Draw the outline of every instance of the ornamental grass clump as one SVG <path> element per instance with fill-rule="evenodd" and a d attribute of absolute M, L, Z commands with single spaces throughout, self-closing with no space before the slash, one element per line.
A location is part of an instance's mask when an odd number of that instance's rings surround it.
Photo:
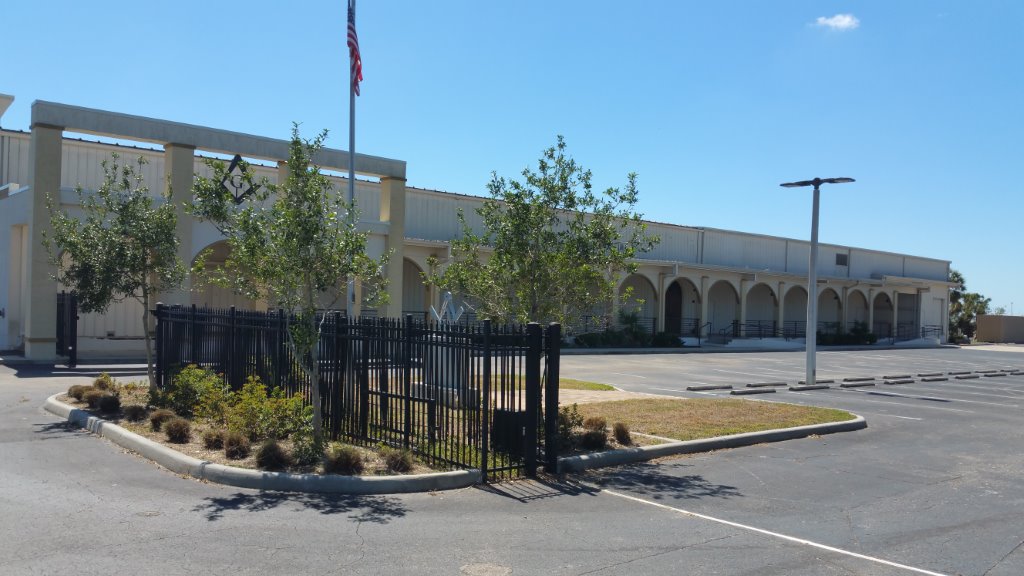
<path fill-rule="evenodd" d="M 413 465 L 412 453 L 409 450 L 396 448 L 388 446 L 382 446 L 380 449 L 380 454 L 389 472 L 397 473 L 404 473 L 410 471 Z"/>
<path fill-rule="evenodd" d="M 121 407 L 120 397 L 116 394 L 104 393 L 97 399 L 96 406 L 99 412 L 106 414 L 112 414 L 118 412 Z"/>
<path fill-rule="evenodd" d="M 607 444 L 607 422 L 604 417 L 596 416 L 585 418 L 583 425 L 584 431 L 580 439 L 580 443 L 583 448 L 589 450 L 597 450 L 604 449 Z"/>
<path fill-rule="evenodd" d="M 223 443 L 226 457 L 230 459 L 245 459 L 250 453 L 251 447 L 249 439 L 241 433 L 236 431 L 230 431 L 225 435 Z"/>
<path fill-rule="evenodd" d="M 211 450 L 219 450 L 224 447 L 225 433 L 223 429 L 207 429 L 203 435 L 203 443 L 205 448 Z"/>
<path fill-rule="evenodd" d="M 362 455 L 358 449 L 353 446 L 337 442 L 331 444 L 325 453 L 323 462 L 324 474 L 360 475 L 364 469 L 364 463 Z"/>
<path fill-rule="evenodd" d="M 82 396 L 82 400 L 87 403 L 88 407 L 92 409 L 98 408 L 99 399 L 106 394 L 104 391 L 93 388 L 86 391 Z"/>
<path fill-rule="evenodd" d="M 631 434 L 628 425 L 623 422 L 616 422 L 613 426 L 613 435 L 616 441 L 621 445 L 627 446 L 632 444 Z"/>
<path fill-rule="evenodd" d="M 256 462 L 258 467 L 263 470 L 276 471 L 284 470 L 293 465 L 293 459 L 290 453 L 276 440 L 272 439 L 268 439 L 261 444 L 256 453 Z"/>
<path fill-rule="evenodd" d="M 164 423 L 177 416 L 175 414 L 172 410 L 166 409 L 159 409 L 150 414 L 150 423 L 153 431 L 160 431 Z"/>
<path fill-rule="evenodd" d="M 174 417 L 167 421 L 164 425 L 165 432 L 167 437 L 170 442 L 181 444 L 188 443 L 191 439 L 191 426 L 188 420 L 178 417 Z"/>
<path fill-rule="evenodd" d="M 103 391 L 113 390 L 115 387 L 115 383 L 112 377 L 107 373 L 103 372 L 95 379 L 93 383 L 93 387 L 99 390 L 105 390 Z"/>
<path fill-rule="evenodd" d="M 90 386 L 82 385 L 72 385 L 68 390 L 67 395 L 77 401 L 82 401 L 85 393 L 89 390 L 94 389 Z"/>
<path fill-rule="evenodd" d="M 145 418 L 147 411 L 145 406 L 139 405 L 127 405 L 123 407 L 123 414 L 128 421 L 135 422 L 141 421 Z"/>

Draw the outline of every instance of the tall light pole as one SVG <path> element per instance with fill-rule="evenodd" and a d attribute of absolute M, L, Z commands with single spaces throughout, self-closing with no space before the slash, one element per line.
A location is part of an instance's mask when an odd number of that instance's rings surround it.
<path fill-rule="evenodd" d="M 816 178 L 812 180 L 784 183 L 780 186 L 788 188 L 813 186 L 813 202 L 811 236 L 808 276 L 807 312 L 805 333 L 806 345 L 806 368 L 805 385 L 810 386 L 814 385 L 816 380 L 816 356 L 817 302 L 818 298 L 817 289 L 817 269 L 819 206 L 820 184 L 834 184 L 855 182 L 854 178 L 842 178 Z"/>

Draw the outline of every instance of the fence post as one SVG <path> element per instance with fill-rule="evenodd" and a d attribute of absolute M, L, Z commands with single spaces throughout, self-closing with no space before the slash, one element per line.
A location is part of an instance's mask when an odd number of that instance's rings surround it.
<path fill-rule="evenodd" d="M 522 432 L 524 444 L 525 466 L 525 471 L 528 477 L 535 477 L 537 469 L 538 433 L 538 413 L 540 406 L 540 382 L 541 378 L 540 365 L 542 342 L 542 333 L 539 324 L 532 322 L 527 325 L 527 336 L 526 381 L 525 400 L 526 406 L 524 428 Z"/>
<path fill-rule="evenodd" d="M 227 370 L 228 378 L 232 388 L 236 389 L 241 387 L 241 383 L 237 381 L 235 370 L 235 341 L 236 319 L 236 311 L 235 306 L 231 305 L 229 312 L 229 321 L 228 340 L 226 354 L 226 359 L 222 348 L 222 361 L 226 360 Z"/>
<path fill-rule="evenodd" d="M 189 326 L 188 331 L 191 356 L 186 364 L 193 363 L 191 364 L 201 365 L 201 340 L 198 333 L 197 312 L 196 304 L 192 304 L 189 320 Z M 179 350 L 179 355 L 183 352 Z"/>
<path fill-rule="evenodd" d="M 286 360 L 287 322 L 285 317 L 283 308 L 279 308 L 277 320 L 277 348 L 275 358 L 276 385 L 283 390 Z M 293 393 L 298 390 L 292 390 Z"/>
<path fill-rule="evenodd" d="M 360 321 L 362 336 L 360 346 L 362 359 L 361 366 L 358 370 L 359 396 L 359 429 L 361 438 L 368 438 L 369 413 L 369 382 L 370 360 L 370 335 L 372 332 L 372 323 L 365 321 Z"/>
<path fill-rule="evenodd" d="M 155 319 L 155 346 L 156 350 L 155 367 L 155 377 L 157 386 L 163 390 L 164 384 L 163 377 L 165 364 L 164 351 L 165 340 L 162 334 L 164 326 L 162 322 L 162 318 L 165 312 L 164 310 L 165 306 L 162 302 L 157 302 L 155 311 L 152 312 Z"/>
<path fill-rule="evenodd" d="M 544 432 L 545 471 L 550 474 L 558 474 L 558 422 L 560 351 L 561 325 L 557 323 L 551 323 L 548 328 L 547 373 L 547 379 L 544 397 L 545 406 L 544 413 Z"/>
<path fill-rule="evenodd" d="M 485 319 L 483 323 L 483 380 L 483 396 L 482 400 L 483 404 L 481 416 L 481 479 L 485 484 L 488 480 L 488 471 L 490 442 L 491 410 L 491 329 L 491 319 Z"/>
<path fill-rule="evenodd" d="M 412 394 L 411 385 L 412 330 L 413 318 L 411 314 L 407 314 L 404 319 L 402 382 L 403 404 L 403 445 L 407 450 L 411 445 L 411 398 Z"/>

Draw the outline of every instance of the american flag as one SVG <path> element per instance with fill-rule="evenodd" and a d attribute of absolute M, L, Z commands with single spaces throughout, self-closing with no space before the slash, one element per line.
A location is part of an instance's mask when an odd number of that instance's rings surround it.
<path fill-rule="evenodd" d="M 347 43 L 350 53 L 351 75 L 351 81 L 352 89 L 356 95 L 360 94 L 359 83 L 363 80 L 362 71 L 362 65 L 357 33 L 355 26 L 355 16 L 354 3 L 350 0 L 348 6 L 348 30 Z"/>

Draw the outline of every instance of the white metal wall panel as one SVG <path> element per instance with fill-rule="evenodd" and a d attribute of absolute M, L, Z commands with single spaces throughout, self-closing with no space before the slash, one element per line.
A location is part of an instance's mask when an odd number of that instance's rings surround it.
<path fill-rule="evenodd" d="M 699 240 L 700 234 L 699 230 L 661 224 L 650 224 L 648 228 L 648 234 L 660 236 L 660 243 L 650 252 L 640 255 L 640 259 L 661 260 L 672 260 L 681 262 L 696 263 L 699 257 Z"/>
<path fill-rule="evenodd" d="M 162 152 L 129 148 L 119 148 L 98 144 L 66 140 L 62 148 L 61 186 L 69 188 L 81 187 L 86 190 L 97 190 L 102 183 L 103 177 L 102 162 L 111 160 L 111 153 L 116 152 L 119 156 L 118 163 L 123 166 L 127 163 L 138 170 L 137 159 L 142 155 L 148 162 L 141 169 L 144 183 L 153 193 L 158 193 L 164 188 L 164 160 Z"/>
<path fill-rule="evenodd" d="M 873 276 L 890 275 L 903 276 L 903 257 L 898 255 L 853 249 L 850 259 L 850 273 L 852 277 L 861 278 L 868 278 Z"/>
<path fill-rule="evenodd" d="M 948 279 L 947 263 L 945 262 L 910 256 L 906 256 L 904 265 L 905 267 L 905 276 L 916 278 L 944 281 Z"/>
<path fill-rule="evenodd" d="M 794 241 L 789 241 L 786 248 L 787 252 L 786 263 L 786 273 L 804 275 L 808 274 L 809 260 L 809 243 Z"/>
<path fill-rule="evenodd" d="M 454 195 L 448 195 L 413 189 L 407 189 L 406 221 L 406 236 L 413 238 L 446 241 L 461 237 L 461 229 L 458 219 L 458 210 L 461 208 L 472 228 L 479 234 L 483 230 L 481 218 L 477 215 L 476 210 L 484 200 Z"/>
<path fill-rule="evenodd" d="M 707 230 L 704 234 L 704 264 L 728 266 L 743 268 L 760 269 L 783 270 L 785 266 L 785 240 L 718 230 Z"/>
<path fill-rule="evenodd" d="M 0 186 L 13 182 L 23 186 L 29 184 L 30 138 L 28 134 L 3 134 L 2 139 L 2 157 L 0 157 L 0 166 L 2 170 L 0 174 Z"/>

